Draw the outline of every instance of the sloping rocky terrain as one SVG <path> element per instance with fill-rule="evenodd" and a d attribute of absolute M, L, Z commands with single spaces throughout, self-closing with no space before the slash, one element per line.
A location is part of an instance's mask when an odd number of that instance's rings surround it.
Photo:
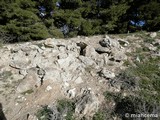
<path fill-rule="evenodd" d="M 135 48 L 141 48 L 140 44 L 143 40 L 142 38 L 134 35 L 126 35 L 123 39 L 117 36 L 111 35 L 107 35 L 103 36 L 81 37 L 66 39 L 59 39 L 49 38 L 45 40 L 41 41 L 31 42 L 12 44 L 7 44 L 0 48 L 0 101 L 3 106 L 3 110 L 5 115 L 8 120 L 37 120 L 36 115 L 37 110 L 41 108 L 42 105 L 47 105 L 51 107 L 58 102 L 56 100 L 65 99 L 76 99 L 74 115 L 78 118 L 83 118 L 84 116 L 88 119 L 91 119 L 93 116 L 99 109 L 104 100 L 103 94 L 106 90 L 114 93 L 121 92 L 121 82 L 115 82 L 114 79 L 121 71 L 127 68 L 125 64 L 127 60 L 134 65 L 132 58 L 128 56 L 128 53 L 132 54 Z M 153 56 L 160 57 L 160 52 L 158 48 L 160 44 L 160 39 L 155 39 L 154 43 L 146 43 L 143 45 L 152 52 Z M 141 62 L 141 57 L 140 59 L 138 55 L 134 60 Z M 149 36 L 152 38 L 156 37 L 155 32 Z M 116 104 L 112 103 L 109 107 L 113 107 Z M 156 44 L 158 46 L 153 46 Z"/>

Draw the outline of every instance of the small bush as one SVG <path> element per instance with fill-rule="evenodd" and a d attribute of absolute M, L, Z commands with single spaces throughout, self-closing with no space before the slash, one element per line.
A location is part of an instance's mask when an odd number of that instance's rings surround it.
<path fill-rule="evenodd" d="M 80 34 L 85 35 L 89 36 L 87 35 L 93 35 L 94 33 L 93 27 L 90 21 L 83 21 L 81 25 L 81 29 Z"/>
<path fill-rule="evenodd" d="M 100 111 L 99 111 L 93 116 L 93 120 L 105 120 L 106 116 L 105 118 L 105 113 Z"/>
<path fill-rule="evenodd" d="M 36 115 L 38 119 L 39 120 L 51 120 L 51 116 L 52 112 L 48 107 L 49 106 L 43 106 L 42 109 L 38 110 L 37 114 Z"/>
<path fill-rule="evenodd" d="M 61 33 L 60 29 L 55 29 L 57 28 L 49 30 L 49 34 L 50 33 L 52 37 L 57 38 L 64 38 L 64 36 L 62 32 Z"/>
<path fill-rule="evenodd" d="M 66 120 L 74 120 L 73 114 L 75 109 L 75 106 L 73 102 L 72 101 L 64 100 L 66 99 L 62 100 L 59 100 L 57 106 L 58 112 L 63 116 L 64 115 Z"/>
<path fill-rule="evenodd" d="M 76 37 L 78 33 L 78 31 L 72 31 L 74 32 L 69 32 L 68 37 Z"/>

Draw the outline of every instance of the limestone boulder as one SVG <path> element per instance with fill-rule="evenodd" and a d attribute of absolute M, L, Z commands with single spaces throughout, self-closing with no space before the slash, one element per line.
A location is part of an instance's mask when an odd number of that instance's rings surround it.
<path fill-rule="evenodd" d="M 154 38 L 158 35 L 157 34 L 156 32 L 152 32 L 151 34 L 150 32 L 150 37 L 153 38 Z"/>
<path fill-rule="evenodd" d="M 105 68 L 103 68 L 99 73 L 100 76 L 105 78 L 108 79 L 113 79 L 115 76 L 114 72 L 112 72 L 108 70 Z"/>
<path fill-rule="evenodd" d="M 96 65 L 95 61 L 88 57 L 80 56 L 79 55 L 79 60 L 86 66 L 95 66 Z"/>
<path fill-rule="evenodd" d="M 106 53 L 109 54 L 111 53 L 111 50 L 109 48 L 103 47 L 99 47 L 95 49 L 97 53 L 102 54 Z"/>
<path fill-rule="evenodd" d="M 93 47 L 89 45 L 83 50 L 83 55 L 87 57 L 94 58 L 92 59 L 96 58 L 97 54 L 97 53 L 94 48 L 95 47 Z"/>
<path fill-rule="evenodd" d="M 61 74 L 62 71 L 59 69 L 54 68 L 50 67 L 46 67 L 48 68 L 43 68 L 45 72 L 45 74 L 43 78 L 43 81 L 49 80 L 51 83 L 55 81 L 58 82 L 62 81 Z"/>
<path fill-rule="evenodd" d="M 40 86 L 41 84 L 41 78 L 40 80 L 37 74 L 37 69 L 36 68 L 32 68 L 30 69 L 29 69 L 28 73 L 24 79 L 22 79 L 20 83 L 17 87 L 17 91 L 18 93 L 22 93 L 28 91 L 29 90 L 33 90 L 36 86 Z"/>
<path fill-rule="evenodd" d="M 56 45 L 57 41 L 56 42 L 54 38 L 49 38 L 47 39 L 46 39 L 44 43 L 45 47 L 57 48 L 56 47 L 57 43 Z"/>
<path fill-rule="evenodd" d="M 117 39 L 105 38 L 104 39 L 99 41 L 99 44 L 103 47 L 112 48 L 113 47 L 120 48 L 121 46 L 118 41 Z"/>
<path fill-rule="evenodd" d="M 76 108 L 75 109 L 75 114 L 80 116 L 83 117 L 83 116 L 90 117 L 94 115 L 97 111 L 99 107 L 100 102 L 99 101 L 98 99 L 93 92 L 89 91 L 86 92 L 81 95 L 83 96 L 79 96 L 81 97 L 77 98 L 77 102 L 75 104 Z"/>

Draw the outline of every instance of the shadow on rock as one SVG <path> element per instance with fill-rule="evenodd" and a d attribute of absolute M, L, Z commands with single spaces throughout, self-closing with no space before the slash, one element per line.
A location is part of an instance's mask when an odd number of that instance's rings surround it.
<path fill-rule="evenodd" d="M 3 112 L 3 107 L 1 103 L 0 104 L 0 120 L 7 120 Z"/>

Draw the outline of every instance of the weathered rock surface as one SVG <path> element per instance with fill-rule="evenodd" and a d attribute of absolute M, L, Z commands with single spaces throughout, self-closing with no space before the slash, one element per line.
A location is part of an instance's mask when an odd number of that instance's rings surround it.
<path fill-rule="evenodd" d="M 96 97 L 94 93 L 89 90 L 86 90 L 80 97 L 75 104 L 76 104 L 75 113 L 75 114 L 84 117 L 82 116 L 86 116 L 90 117 L 93 116 L 96 111 L 97 113 L 97 111 L 99 107 L 100 102 L 99 101 L 97 97 Z"/>
<path fill-rule="evenodd" d="M 101 77 L 103 77 L 107 79 L 112 79 L 116 76 L 115 75 L 114 73 L 110 71 L 105 68 L 103 68 L 99 73 Z"/>
<path fill-rule="evenodd" d="M 80 37 L 75 39 L 66 40 L 56 39 L 49 38 L 43 41 L 28 43 L 17 44 L 7 45 L 0 49 L 0 74 L 7 70 L 13 74 L 7 76 L 8 83 L 12 84 L 14 87 L 11 88 L 11 91 L 15 91 L 12 100 L 8 103 L 15 105 L 14 101 L 17 102 L 17 98 L 16 97 L 25 92 L 34 92 L 27 94 L 31 94 L 18 105 L 25 106 L 21 108 L 21 114 L 29 112 L 32 107 L 34 111 L 37 106 L 47 104 L 52 102 L 59 98 L 65 97 L 71 99 L 78 98 L 76 104 L 76 108 L 75 113 L 81 116 L 92 116 L 97 111 L 102 100 L 95 94 L 102 94 L 101 86 L 106 86 L 103 88 L 107 88 L 108 84 L 106 85 L 99 81 L 106 81 L 112 79 L 116 76 L 116 68 L 119 68 L 122 64 L 123 61 L 127 59 L 125 46 L 129 44 L 127 41 L 123 40 L 113 39 L 108 36 L 104 38 L 95 36 L 96 37 L 88 38 L 84 39 Z M 10 114 L 8 118 L 11 119 L 11 116 L 18 113 L 12 112 L 17 111 L 18 107 L 13 107 L 12 105 L 12 110 L 7 114 Z M 80 89 L 88 87 L 92 89 L 82 93 Z M 35 119 L 34 116 L 29 116 L 28 120 L 29 119 Z M 20 118 L 18 115 L 12 120 Z M 111 67 L 110 62 L 114 63 Z"/>
<path fill-rule="evenodd" d="M 156 32 L 152 32 L 151 34 L 150 32 L 150 37 L 153 38 L 154 38 L 158 35 L 157 34 Z"/>

